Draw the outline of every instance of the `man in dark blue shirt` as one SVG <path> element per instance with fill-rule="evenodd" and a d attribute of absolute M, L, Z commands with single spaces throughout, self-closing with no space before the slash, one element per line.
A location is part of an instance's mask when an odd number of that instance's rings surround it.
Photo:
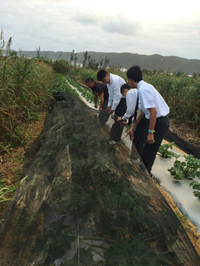
<path fill-rule="evenodd" d="M 94 107 L 97 108 L 97 103 L 98 95 L 100 98 L 100 104 L 99 111 L 106 110 L 108 102 L 108 95 L 109 97 L 107 85 L 102 82 L 98 81 L 95 81 L 90 77 L 85 80 L 86 85 L 91 89 L 94 95 L 94 103 L 95 103 Z"/>

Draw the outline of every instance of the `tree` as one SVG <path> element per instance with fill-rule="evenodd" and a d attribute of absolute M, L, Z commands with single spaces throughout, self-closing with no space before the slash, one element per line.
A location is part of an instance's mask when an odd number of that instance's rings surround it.
<path fill-rule="evenodd" d="M 72 63 L 75 67 L 78 59 L 77 54 L 76 54 L 74 49 L 73 49 L 71 54 L 70 57 L 70 63 Z"/>
<path fill-rule="evenodd" d="M 17 52 L 13 50 L 14 51 L 10 52 L 10 56 L 17 56 Z"/>
<path fill-rule="evenodd" d="M 87 65 L 88 56 L 88 52 L 86 51 L 84 54 L 83 67 L 86 67 Z"/>
<path fill-rule="evenodd" d="M 102 68 L 103 66 L 104 59 L 101 59 L 99 63 L 99 67 Z"/>
<path fill-rule="evenodd" d="M 107 58 L 107 55 L 104 60 L 104 67 L 107 67 L 110 61 L 111 60 Z"/>
<path fill-rule="evenodd" d="M 40 45 L 39 48 L 36 48 L 37 56 L 38 57 L 40 57 L 40 51 L 41 53 L 40 49 Z"/>
<path fill-rule="evenodd" d="M 95 58 L 94 60 L 91 56 L 88 56 L 88 68 L 94 69 L 98 69 L 98 63 L 95 62 Z"/>

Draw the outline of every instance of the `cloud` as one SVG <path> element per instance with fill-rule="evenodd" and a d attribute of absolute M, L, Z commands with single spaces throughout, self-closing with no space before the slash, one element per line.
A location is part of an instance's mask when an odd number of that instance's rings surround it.
<path fill-rule="evenodd" d="M 88 9 L 87 6 L 82 6 L 84 7 L 80 7 L 75 10 L 72 10 L 70 16 L 73 20 L 74 21 L 85 25 L 98 27 L 98 26 L 101 22 L 101 21 L 104 17 L 104 13 L 94 8 L 94 9 L 92 8 Z"/>
<path fill-rule="evenodd" d="M 20 48 L 27 50 L 34 50 L 40 46 L 42 50 L 65 51 L 72 51 L 73 48 L 77 52 L 86 51 L 109 52 L 127 52 L 143 54 L 153 54 L 158 53 L 162 55 L 175 55 L 190 58 L 200 58 L 199 48 L 200 46 L 200 15 L 197 8 L 195 12 L 186 12 L 186 3 L 184 10 L 184 15 L 181 16 L 182 5 L 170 18 L 170 11 L 163 17 L 163 10 L 173 8 L 168 4 L 160 10 L 162 4 L 156 5 L 149 4 L 143 8 L 140 7 L 145 3 L 134 3 L 134 7 L 139 11 L 132 15 L 130 2 L 124 0 L 123 5 L 117 2 L 111 5 L 109 1 L 103 0 L 100 6 L 98 2 L 89 0 L 36 0 L 33 2 L 26 0 L 7 0 L 1 3 L 0 11 L 1 23 L 1 27 L 4 31 L 5 42 L 12 36 L 13 40 L 12 48 L 16 50 Z"/>
<path fill-rule="evenodd" d="M 132 36 L 139 35 L 139 34 L 142 29 L 142 23 L 138 21 L 131 20 L 131 19 L 126 17 L 122 15 L 118 15 L 116 16 L 110 17 L 105 20 L 102 26 L 102 28 L 105 32 L 112 33 L 116 33 L 121 35 Z"/>
<path fill-rule="evenodd" d="M 96 15 L 90 14 L 82 14 L 74 19 L 76 20 L 76 21 L 81 23 L 82 24 L 86 24 L 95 26 L 94 25 L 95 23 L 95 25 L 99 23 L 99 21 L 98 17 L 94 16 Z"/>

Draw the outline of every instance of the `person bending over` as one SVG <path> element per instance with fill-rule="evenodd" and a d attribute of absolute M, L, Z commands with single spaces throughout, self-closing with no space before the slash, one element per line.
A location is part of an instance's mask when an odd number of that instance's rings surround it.
<path fill-rule="evenodd" d="M 119 103 L 122 96 L 120 90 L 121 86 L 125 83 L 126 83 L 124 79 L 123 78 L 119 76 L 114 74 L 108 73 L 103 69 L 102 69 L 98 71 L 97 75 L 97 79 L 105 84 L 107 84 L 109 96 L 108 100 L 108 104 L 107 109 L 111 115 L 115 111 Z"/>
<path fill-rule="evenodd" d="M 88 77 L 85 81 L 85 83 L 92 91 L 94 95 L 94 106 L 95 108 L 99 107 L 97 105 L 98 95 L 100 98 L 100 104 L 99 111 L 106 110 L 108 103 L 108 89 L 106 85 L 102 82 L 98 81 L 94 81 L 91 77 Z"/>
<path fill-rule="evenodd" d="M 122 97 L 120 89 L 122 85 L 126 83 L 124 79 L 121 77 L 117 75 L 109 73 L 106 70 L 102 69 L 98 71 L 97 75 L 97 79 L 107 85 L 108 89 L 109 96 L 108 101 L 107 111 L 111 114 L 115 112 L 114 119 L 115 121 L 111 129 L 110 140 L 111 138 L 110 144 L 115 144 L 119 141 L 121 140 L 122 131 L 124 126 L 118 123 L 117 120 L 118 116 L 119 116 L 123 115 L 126 109 L 126 102 L 124 98 L 125 97 Z"/>

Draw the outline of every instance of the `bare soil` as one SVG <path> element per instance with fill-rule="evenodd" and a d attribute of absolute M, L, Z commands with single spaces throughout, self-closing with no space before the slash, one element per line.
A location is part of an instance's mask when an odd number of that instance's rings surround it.
<path fill-rule="evenodd" d="M 196 129 L 191 129 L 188 125 L 180 124 L 175 123 L 173 119 L 170 119 L 170 127 L 169 129 L 174 133 L 186 141 L 193 144 L 198 145 L 196 146 L 200 147 L 200 128 L 195 130 Z"/>
<path fill-rule="evenodd" d="M 5 187 L 10 187 L 19 182 L 22 171 L 24 154 L 25 151 L 32 143 L 37 137 L 42 129 L 44 124 L 45 114 L 46 113 L 42 113 L 39 117 L 39 121 L 33 122 L 26 126 L 25 135 L 26 142 L 24 146 L 25 147 L 21 147 L 10 149 L 11 155 L 3 151 L 0 151 L 0 180 L 7 186 Z M 174 201 L 166 191 L 155 181 L 156 185 L 171 207 L 179 219 L 186 231 L 190 239 L 197 251 L 200 256 L 200 235 L 197 231 L 197 229 L 179 210 Z M 182 138 L 189 142 L 198 145 L 200 148 L 200 137 L 198 136 L 199 132 L 191 129 L 185 125 L 182 126 L 175 124 L 171 119 L 170 124 L 170 130 L 177 134 Z M 118 153 L 120 157 L 121 162 L 125 161 L 127 157 L 127 148 L 120 143 L 116 145 L 116 149 L 118 149 Z M 5 201 L 7 202 L 0 203 L 0 217 L 1 217 L 7 206 L 10 201 Z M 10 199 L 14 193 L 13 191 L 12 193 L 8 194 L 6 198 Z M 105 130 L 104 133 L 105 137 L 109 135 L 109 131 Z"/>

